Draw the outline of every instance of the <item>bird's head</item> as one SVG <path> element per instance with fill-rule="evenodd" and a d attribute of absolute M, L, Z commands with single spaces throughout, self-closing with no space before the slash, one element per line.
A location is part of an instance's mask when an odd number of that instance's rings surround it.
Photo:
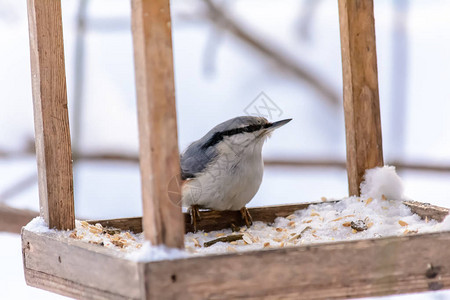
<path fill-rule="evenodd" d="M 265 117 L 242 116 L 231 119 L 220 124 L 215 127 L 206 135 L 207 139 L 201 148 L 206 149 L 210 147 L 215 147 L 224 151 L 230 150 L 236 153 L 239 153 L 246 150 L 251 151 L 260 150 L 265 140 L 270 136 L 273 131 L 291 121 L 293 119 L 287 119 L 275 122 L 269 122 Z"/>

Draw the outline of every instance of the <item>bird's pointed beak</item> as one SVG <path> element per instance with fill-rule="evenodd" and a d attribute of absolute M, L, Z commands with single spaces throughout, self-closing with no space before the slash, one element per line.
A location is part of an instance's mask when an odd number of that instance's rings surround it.
<path fill-rule="evenodd" d="M 292 120 L 293 119 L 287 119 L 283 120 L 271 123 L 268 128 L 268 129 L 273 130 L 282 126 L 286 124 Z"/>

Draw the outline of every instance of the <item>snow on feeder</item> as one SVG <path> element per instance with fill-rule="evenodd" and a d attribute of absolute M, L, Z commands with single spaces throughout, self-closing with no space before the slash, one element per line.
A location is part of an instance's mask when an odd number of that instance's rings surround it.
<path fill-rule="evenodd" d="M 167 194 L 167 184 L 180 169 L 177 137 L 169 0 L 132 0 L 132 16 L 138 109 L 142 190 L 144 218 L 134 218 L 76 222 L 74 211 L 71 151 L 66 88 L 60 0 L 28 0 L 31 61 L 41 216 L 22 229 L 24 268 L 27 284 L 77 298 L 90 299 L 135 299 L 274 298 L 347 298 L 445 289 L 450 287 L 450 239 L 448 209 L 402 199 L 401 182 L 392 168 L 383 166 L 373 10 L 373 1 L 339 0 L 347 148 L 347 163 L 350 197 L 339 201 L 249 208 L 255 225 L 245 228 L 239 211 L 205 211 L 197 225 L 200 231 L 194 234 L 190 218 Z M 364 184 L 359 188 L 367 169 Z"/>

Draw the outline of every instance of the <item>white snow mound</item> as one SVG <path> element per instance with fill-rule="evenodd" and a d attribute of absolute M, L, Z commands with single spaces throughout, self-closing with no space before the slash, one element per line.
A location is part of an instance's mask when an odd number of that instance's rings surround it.
<path fill-rule="evenodd" d="M 360 184 L 361 196 L 367 198 L 381 199 L 383 194 L 387 199 L 399 200 L 403 200 L 404 187 L 401 178 L 397 174 L 394 166 L 385 166 L 366 170 L 364 177 L 364 181 Z"/>

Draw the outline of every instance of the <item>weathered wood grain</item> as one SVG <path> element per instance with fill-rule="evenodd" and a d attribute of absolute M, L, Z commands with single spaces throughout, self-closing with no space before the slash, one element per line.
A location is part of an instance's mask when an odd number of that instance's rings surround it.
<path fill-rule="evenodd" d="M 383 155 L 378 86 L 374 16 L 373 9 L 373 0 L 362 1 L 346 0 L 338 0 L 339 6 L 339 14 L 342 58 L 344 106 L 346 134 L 347 156 L 347 167 L 350 195 L 360 195 L 359 187 L 366 169 L 383 165 Z"/>
<path fill-rule="evenodd" d="M 119 258 L 117 254 L 113 255 L 114 250 L 69 238 L 58 237 L 51 233 L 35 233 L 23 229 L 22 234 L 22 243 L 24 263 L 24 268 L 28 273 L 27 282 L 35 286 L 43 287 L 59 293 L 63 292 L 75 296 L 70 290 L 86 289 L 86 291 L 100 291 L 94 296 L 86 295 L 86 298 L 108 298 L 109 294 L 127 298 L 140 298 L 139 271 L 135 262 Z M 52 275 L 49 278 L 43 274 Z M 57 279 L 64 279 L 63 281 Z"/>
<path fill-rule="evenodd" d="M 180 166 L 177 133 L 173 64 L 169 0 L 132 0 L 132 22 L 138 113 L 140 149 L 140 161 L 143 207 L 143 223 L 146 239 L 150 240 L 153 245 L 164 244 L 170 247 L 184 248 L 184 225 L 180 202 Z M 169 198 L 169 188 L 172 194 Z"/>
<path fill-rule="evenodd" d="M 4 204 L 0 203 L 0 231 L 4 231 L 14 233 L 21 233 L 21 228 L 31 221 L 34 217 L 39 216 L 37 212 L 25 209 L 19 209 L 8 206 Z"/>
<path fill-rule="evenodd" d="M 245 226 L 239 211 L 201 211 L 201 219 L 198 223 L 198 229 L 207 232 L 226 228 L 230 228 L 232 223 L 236 226 Z M 310 205 L 315 204 L 321 204 L 325 202 L 314 202 L 307 203 L 288 205 L 247 208 L 252 216 L 254 221 L 261 221 L 267 223 L 272 223 L 278 217 L 286 217 L 294 212 L 298 210 L 305 209 Z M 424 218 L 434 219 L 440 222 L 449 214 L 449 209 L 414 201 L 404 201 L 404 204 L 410 207 L 413 212 Z M 137 233 L 142 232 L 142 218 L 124 218 L 122 219 L 100 220 L 90 220 L 89 223 L 94 224 L 99 223 L 105 226 L 119 228 L 123 230 L 130 230 Z M 190 214 L 184 213 L 186 233 L 193 232 L 193 227 L 190 220 Z M 329 201 L 326 203 L 333 203 L 337 201 Z"/>
<path fill-rule="evenodd" d="M 74 229 L 74 208 L 71 148 L 67 101 L 61 9 L 61 2 L 52 0 L 28 0 L 28 14 L 32 83 L 36 148 L 37 161 L 38 165 L 39 194 L 41 213 L 51 228 L 63 229 Z"/>
<path fill-rule="evenodd" d="M 449 213 L 449 209 L 429 204 L 430 203 L 423 203 L 415 201 L 404 201 L 403 203 L 409 207 L 410 207 L 411 211 L 417 214 L 423 219 L 427 218 L 429 219 L 433 219 L 441 223 L 444 219 Z"/>
<path fill-rule="evenodd" d="M 334 243 L 233 254 L 191 258 L 171 261 L 152 262 L 145 264 L 144 269 L 146 299 L 233 299 L 237 298 L 256 299 L 331 299 L 359 297 L 426 291 L 450 288 L 450 259 L 449 261 L 450 232 L 438 233 Z"/>
<path fill-rule="evenodd" d="M 119 295 L 84 285 L 62 278 L 37 271 L 31 269 L 25 268 L 25 278 L 27 285 L 35 287 L 59 294 L 77 299 L 107 300 L 132 299 Z"/>
<path fill-rule="evenodd" d="M 23 230 L 22 241 L 26 279 L 28 284 L 81 299 L 128 298 L 157 299 L 228 299 L 232 298 L 277 299 L 333 299 L 407 293 L 450 288 L 450 232 L 444 232 L 331 243 L 276 249 L 208 256 L 157 262 L 139 263 L 125 260 L 112 254 L 113 250 L 67 238 L 56 237 L 53 233 L 35 233 Z M 286 216 L 313 203 L 255 208 L 250 209 L 256 219 L 269 222 L 280 216 Z M 423 217 L 441 219 L 448 213 L 448 209 L 417 202 L 405 202 L 409 206 Z M 107 220 L 109 226 L 138 229 L 139 218 Z M 217 216 L 228 212 L 203 212 L 222 226 L 230 223 Z"/>

